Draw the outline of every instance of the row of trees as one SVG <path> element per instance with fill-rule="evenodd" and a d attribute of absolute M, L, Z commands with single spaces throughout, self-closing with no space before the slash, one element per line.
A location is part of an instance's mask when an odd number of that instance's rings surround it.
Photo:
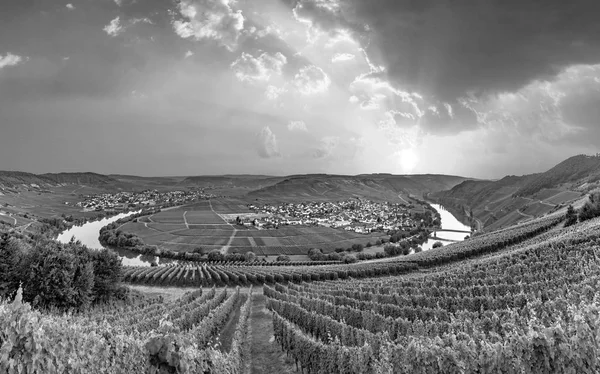
<path fill-rule="evenodd" d="M 124 298 L 127 290 L 119 286 L 121 275 L 121 262 L 117 255 L 107 250 L 91 250 L 78 242 L 72 241 L 67 244 L 62 244 L 46 237 L 36 237 L 35 241 L 28 241 L 23 238 L 18 238 L 8 233 L 0 235 L 0 297 L 6 298 L 14 295 L 21 284 L 23 289 L 23 299 L 37 307 L 48 308 L 85 310 L 93 304 L 107 301 L 113 298 Z"/>

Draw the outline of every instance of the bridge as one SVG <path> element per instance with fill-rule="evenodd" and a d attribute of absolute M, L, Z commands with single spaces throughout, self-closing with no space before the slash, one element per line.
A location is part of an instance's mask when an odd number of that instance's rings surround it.
<path fill-rule="evenodd" d="M 438 240 L 446 241 L 451 242 L 459 242 L 463 240 L 451 239 L 445 238 L 441 238 L 437 236 L 431 236 L 433 237 L 429 237 L 429 239 Z"/>
<path fill-rule="evenodd" d="M 436 233 L 446 232 L 459 233 L 471 234 L 473 232 L 471 231 L 450 229 L 446 229 L 434 228 L 431 227 L 427 229 L 435 234 L 434 235 L 434 237 Z"/>

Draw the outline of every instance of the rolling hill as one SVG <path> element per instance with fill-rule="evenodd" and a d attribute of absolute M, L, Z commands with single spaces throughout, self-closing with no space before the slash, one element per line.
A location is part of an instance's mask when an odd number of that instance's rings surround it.
<path fill-rule="evenodd" d="M 295 201 L 304 200 L 308 198 L 330 200 L 351 197 L 364 197 L 379 200 L 398 200 L 398 195 L 408 198 L 411 194 L 420 197 L 425 193 L 434 192 L 452 187 L 468 179 L 463 177 L 440 175 L 411 175 L 407 176 L 384 174 L 360 175 L 354 176 L 315 174 L 309 175 L 297 175 L 288 177 L 277 183 L 248 193 L 248 197 L 259 199 L 264 199 L 288 201 Z"/>
<path fill-rule="evenodd" d="M 464 221 L 471 223 L 468 217 L 472 213 L 478 224 L 489 230 L 500 228 L 536 217 L 555 210 L 564 208 L 565 204 L 576 201 L 588 192 L 596 188 L 600 188 L 600 157 L 582 155 L 578 155 L 565 160 L 547 171 L 542 173 L 520 176 L 508 176 L 496 181 L 465 181 L 448 190 L 432 193 L 427 197 L 441 203 Z"/>

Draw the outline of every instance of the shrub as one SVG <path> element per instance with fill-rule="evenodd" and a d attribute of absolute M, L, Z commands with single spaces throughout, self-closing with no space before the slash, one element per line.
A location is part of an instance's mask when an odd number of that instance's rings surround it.
<path fill-rule="evenodd" d="M 256 259 L 256 254 L 254 252 L 250 251 L 249 251 L 245 253 L 244 256 L 246 262 L 254 262 Z"/>
<path fill-rule="evenodd" d="M 442 243 L 439 241 L 435 242 L 432 246 L 432 248 L 434 248 L 443 247 L 443 243 Z"/>
<path fill-rule="evenodd" d="M 291 260 L 289 256 L 285 255 L 279 255 L 276 259 L 277 261 L 284 262 L 290 262 Z"/>
<path fill-rule="evenodd" d="M 345 263 L 350 264 L 348 263 L 353 263 L 357 262 L 357 257 L 351 254 L 348 254 L 343 257 L 344 264 Z"/>
<path fill-rule="evenodd" d="M 353 244 L 351 248 L 352 248 L 353 251 L 357 252 L 361 252 L 364 248 L 365 247 L 361 244 Z"/>
<path fill-rule="evenodd" d="M 216 249 L 209 252 L 208 256 L 208 260 L 211 261 L 224 261 L 225 257 L 219 250 Z"/>

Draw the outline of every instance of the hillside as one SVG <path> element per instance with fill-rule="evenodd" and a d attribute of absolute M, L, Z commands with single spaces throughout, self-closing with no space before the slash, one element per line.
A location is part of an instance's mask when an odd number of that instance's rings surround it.
<path fill-rule="evenodd" d="M 543 189 L 560 187 L 564 186 L 568 189 L 574 189 L 585 183 L 594 183 L 600 181 L 600 157 L 583 155 L 579 155 L 570 158 L 560 163 L 546 172 L 540 174 L 518 190 L 514 195 L 521 196 L 529 196 L 541 191 Z"/>
<path fill-rule="evenodd" d="M 108 176 L 100 174 L 89 172 L 78 172 L 74 173 L 49 173 L 40 175 L 40 176 L 51 180 L 58 184 L 96 185 L 106 185 L 113 184 L 117 182 L 116 180 Z"/>
<path fill-rule="evenodd" d="M 399 195 L 406 199 L 411 195 L 421 196 L 426 193 L 439 191 L 446 188 L 450 188 L 457 184 L 466 180 L 466 178 L 454 176 L 436 175 L 414 175 L 408 176 L 379 174 L 351 176 L 318 174 L 320 175 L 304 175 L 290 176 L 275 184 L 247 193 L 250 198 L 267 198 L 273 200 L 283 200 L 287 201 L 308 199 L 338 199 L 352 197 L 364 197 L 376 200 L 388 200 L 393 201 L 398 200 Z"/>
<path fill-rule="evenodd" d="M 448 190 L 431 194 L 429 198 L 441 203 L 468 224 L 472 223 L 468 217 L 472 212 L 477 225 L 488 230 L 500 228 L 536 217 L 561 208 L 566 204 L 576 201 L 589 191 L 600 186 L 600 157 L 580 155 L 569 158 L 545 172 L 521 176 L 508 176 L 496 181 L 465 181 Z"/>

